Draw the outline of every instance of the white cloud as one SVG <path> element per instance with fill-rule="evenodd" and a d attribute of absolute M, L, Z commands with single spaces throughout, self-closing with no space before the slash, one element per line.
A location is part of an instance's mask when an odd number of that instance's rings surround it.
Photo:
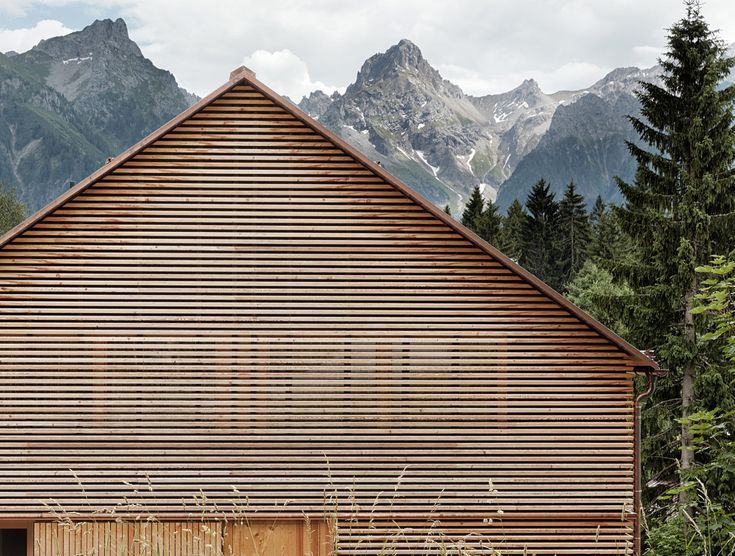
<path fill-rule="evenodd" d="M 664 52 L 664 47 L 662 46 L 639 45 L 631 47 L 636 60 L 636 65 L 644 67 L 655 65 Z"/>
<path fill-rule="evenodd" d="M 594 83 L 606 75 L 611 69 L 587 62 L 570 62 L 549 70 L 538 70 L 526 74 L 513 71 L 506 72 L 495 77 L 482 75 L 478 71 L 455 65 L 442 65 L 438 68 L 443 77 L 460 86 L 465 93 L 478 96 L 511 90 L 521 84 L 526 78 L 534 78 L 545 93 L 552 93 L 561 90 L 570 90 L 581 89 Z"/>
<path fill-rule="evenodd" d="M 607 69 L 623 66 L 651 66 L 659 49 L 665 46 L 666 29 L 684 14 L 680 0 L 513 0 L 400 0 L 266 0 L 61 0 L 0 0 L 0 13 L 12 15 L 2 18 L 4 27 L 26 27 L 32 14 L 61 20 L 78 28 L 96 17 L 125 18 L 132 37 L 157 66 L 172 71 L 181 85 L 203 96 L 227 80 L 230 71 L 261 50 L 264 67 L 256 69 L 264 81 L 290 96 L 298 96 L 305 88 L 327 84 L 329 89 L 350 84 L 363 60 L 407 37 L 419 46 L 431 64 L 469 93 L 478 95 L 506 91 L 528 78 L 535 78 L 546 91 L 587 86 L 604 75 Z M 735 40 L 735 11 L 730 0 L 707 0 L 703 6 L 704 15 L 726 40 Z M 12 12 L 26 14 L 13 24 Z"/>
<path fill-rule="evenodd" d="M 80 3 L 86 3 L 88 0 L 60 0 L 0 0 L 0 13 L 4 13 L 13 16 L 23 16 L 36 7 L 60 7 Z M 93 2 L 95 0 L 89 0 Z"/>
<path fill-rule="evenodd" d="M 571 62 L 562 65 L 550 71 L 540 72 L 536 78 L 543 91 L 552 92 L 563 90 L 573 90 L 585 88 L 602 78 L 613 68 L 607 67 L 602 67 L 596 64 L 587 62 Z"/>
<path fill-rule="evenodd" d="M 247 67 L 256 72 L 258 78 L 277 92 L 288 96 L 297 103 L 305 95 L 317 89 L 330 94 L 339 88 L 321 82 L 312 80 L 310 76 L 306 63 L 288 49 L 284 49 L 273 52 L 262 50 L 257 50 L 244 58 L 243 62 Z"/>
<path fill-rule="evenodd" d="M 72 29 L 67 28 L 62 22 L 55 20 L 41 20 L 34 26 L 30 28 L 6 29 L 0 29 L 0 52 L 6 52 L 10 51 L 21 52 L 25 52 L 37 44 L 40 40 L 71 33 Z"/>
<path fill-rule="evenodd" d="M 459 86 L 466 94 L 481 96 L 492 92 L 508 90 L 512 88 L 521 82 L 522 78 L 513 74 L 505 74 L 501 76 L 482 75 L 479 71 L 458 65 L 452 64 L 440 64 L 436 68 L 444 78 Z"/>
<path fill-rule="evenodd" d="M 680 4 L 672 9 L 672 0 L 609 0 L 600 3 L 587 0 L 517 0 L 511 3 L 504 0 L 372 0 L 368 3 L 361 0 L 218 0 L 216 9 L 202 0 L 102 0 L 117 5 L 116 14 L 127 18 L 132 37 L 158 66 L 171 70 L 185 87 L 203 96 L 225 81 L 231 70 L 258 51 L 266 51 L 267 65 L 285 64 L 291 73 L 289 78 L 254 68 L 263 80 L 290 96 L 299 96 L 308 83 L 343 87 L 355 80 L 355 73 L 365 59 L 407 37 L 419 46 L 431 64 L 471 94 L 499 93 L 521 83 L 525 78 L 535 78 L 545 90 L 584 87 L 603 76 L 608 68 L 636 65 L 649 58 L 632 48 L 637 45 L 664 46 L 666 30 L 684 12 Z M 735 14 L 714 21 L 726 37 L 735 37 Z M 284 49 L 305 64 L 307 71 L 294 60 L 278 59 Z M 733 0 L 708 0 L 705 9 L 716 4 L 729 5 Z M 75 0 L 86 5 L 93 0 Z"/>

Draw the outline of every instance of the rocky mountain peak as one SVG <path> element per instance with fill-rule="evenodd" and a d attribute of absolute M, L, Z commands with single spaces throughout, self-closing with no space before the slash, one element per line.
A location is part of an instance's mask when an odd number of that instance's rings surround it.
<path fill-rule="evenodd" d="M 144 56 L 135 42 L 130 39 L 125 21 L 105 19 L 96 21 L 79 31 L 42 41 L 29 51 L 14 57 L 21 63 L 37 72 L 47 86 L 61 94 L 71 103 L 74 111 L 87 127 L 108 140 L 103 150 L 111 154 L 122 150 L 178 113 L 194 101 L 193 97 L 179 87 L 171 73 L 158 68 Z"/>
<path fill-rule="evenodd" d="M 583 95 L 587 93 L 592 93 L 604 98 L 609 102 L 615 102 L 622 96 L 627 97 L 633 95 L 639 89 L 641 81 L 656 82 L 659 78 L 661 70 L 659 65 L 646 69 L 642 69 L 635 67 L 625 67 L 614 69 L 586 90 L 582 91 L 579 95 Z"/>
<path fill-rule="evenodd" d="M 317 90 L 304 97 L 297 105 L 305 112 L 314 118 L 319 119 L 334 101 L 342 96 L 336 91 L 330 96 L 320 90 Z"/>
<path fill-rule="evenodd" d="M 407 77 L 412 76 L 428 83 L 438 84 L 443 81 L 440 75 L 427 61 L 418 47 L 408 39 L 403 39 L 398 43 L 389 48 L 386 52 L 376 54 L 366 60 L 359 72 L 355 84 L 359 87 L 364 87 L 380 81 L 393 79 L 401 74 Z"/>
<path fill-rule="evenodd" d="M 507 102 L 515 103 L 521 105 L 525 108 L 533 107 L 539 104 L 547 104 L 549 98 L 541 89 L 537 81 L 533 79 L 526 79 L 518 86 L 503 95 L 497 95 L 505 98 L 499 98 L 500 103 Z"/>
<path fill-rule="evenodd" d="M 96 20 L 80 32 L 80 36 L 84 36 L 93 39 L 103 39 L 130 40 L 126 23 L 121 17 L 113 21 L 110 19 Z"/>
<path fill-rule="evenodd" d="M 527 95 L 531 95 L 535 96 L 543 93 L 537 81 L 531 78 L 532 79 L 526 79 L 514 90 Z"/>
<path fill-rule="evenodd" d="M 387 59 L 391 59 L 395 65 L 408 68 L 413 67 L 419 67 L 426 62 L 419 47 L 411 41 L 407 39 L 402 39 L 398 43 L 387 50 L 384 56 Z"/>
<path fill-rule="evenodd" d="M 130 39 L 125 21 L 120 18 L 114 21 L 109 19 L 97 20 L 80 31 L 42 41 L 31 50 L 39 53 L 43 53 L 55 60 L 67 60 L 67 64 L 73 62 L 93 60 L 94 55 L 107 55 L 111 54 L 143 57 L 142 53 L 135 42 Z"/>

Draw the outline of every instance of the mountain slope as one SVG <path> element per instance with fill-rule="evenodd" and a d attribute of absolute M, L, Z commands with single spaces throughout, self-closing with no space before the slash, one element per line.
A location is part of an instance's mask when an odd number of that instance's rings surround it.
<path fill-rule="evenodd" d="M 43 41 L 27 52 L 3 58 L 3 88 L 0 92 L 0 110 L 5 117 L 0 123 L 0 153 L 5 153 L 0 179 L 18 190 L 22 199 L 32 212 L 62 192 L 70 182 L 80 180 L 103 163 L 106 157 L 116 155 L 191 105 L 197 99 L 178 86 L 172 74 L 157 68 L 141 53 L 137 45 L 129 38 L 124 20 L 96 21 L 81 31 Z"/>
<path fill-rule="evenodd" d="M 439 205 L 449 203 L 457 210 L 477 184 L 481 186 L 489 197 L 494 197 L 495 188 L 510 174 L 518 158 L 533 146 L 548 126 L 555 102 L 542 93 L 535 82 L 529 80 L 509 93 L 478 98 L 465 95 L 460 88 L 446 80 L 428 63 L 417 46 L 406 39 L 384 52 L 373 56 L 366 61 L 344 95 L 329 97 L 318 91 L 301 101 L 301 107 L 372 158 L 379 160 L 393 173 Z"/>
<path fill-rule="evenodd" d="M 71 180 L 77 180 L 104 159 L 104 154 L 96 145 L 101 139 L 88 129 L 65 97 L 45 84 L 39 76 L 12 58 L 0 54 L 0 182 L 15 188 L 23 202 L 32 210 L 49 201 L 65 188 Z"/>
<path fill-rule="evenodd" d="M 638 137 L 628 120 L 628 116 L 639 114 L 639 104 L 634 95 L 640 81 L 656 81 L 660 69 L 640 70 L 636 68 L 620 68 L 612 72 L 586 90 L 574 94 L 556 110 L 548 130 L 533 149 L 519 162 L 514 172 L 500 187 L 497 200 L 499 207 L 504 210 L 517 198 L 524 200 L 532 186 L 542 178 L 547 180 L 558 197 L 568 181 L 574 181 L 590 206 L 599 194 L 606 202 L 620 203 L 622 199 L 614 179 L 615 175 L 627 180 L 634 178 L 635 164 L 626 147 L 626 141 L 638 142 Z"/>
<path fill-rule="evenodd" d="M 599 194 L 609 201 L 620 201 L 617 189 L 612 180 L 614 174 L 629 178 L 634 168 L 624 142 L 636 138 L 625 116 L 639 112 L 634 93 L 639 80 L 656 79 L 658 69 L 619 68 L 585 90 L 545 94 L 534 80 L 529 79 L 509 92 L 478 97 L 467 96 L 458 87 L 443 79 L 422 55 L 418 47 L 406 39 L 386 51 L 368 58 L 344 94 L 330 97 L 318 90 L 303 99 L 299 106 L 372 158 L 379 160 L 392 172 L 440 206 L 449 203 L 455 212 L 460 210 L 472 189 L 479 184 L 486 197 L 493 199 L 498 189 L 498 203 L 504 209 L 516 198 L 524 199 L 531 186 L 542 177 L 550 181 L 555 192 L 560 193 L 568 181 L 574 180 L 590 204 Z"/>

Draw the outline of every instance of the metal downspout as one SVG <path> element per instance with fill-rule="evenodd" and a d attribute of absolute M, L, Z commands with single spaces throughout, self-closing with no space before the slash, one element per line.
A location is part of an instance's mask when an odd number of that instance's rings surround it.
<path fill-rule="evenodd" d="M 642 542 L 641 529 L 641 520 L 644 510 L 642 506 L 642 482 L 641 459 L 642 427 L 642 418 L 641 403 L 653 393 L 655 389 L 655 379 L 666 375 L 668 371 L 647 369 L 646 368 L 645 373 L 647 380 L 647 388 L 635 398 L 634 411 L 634 503 L 635 519 L 634 542 L 634 556 L 641 556 L 641 546 Z"/>

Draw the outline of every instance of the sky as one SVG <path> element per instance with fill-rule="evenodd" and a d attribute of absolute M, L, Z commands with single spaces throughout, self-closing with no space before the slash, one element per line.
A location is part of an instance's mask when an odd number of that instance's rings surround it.
<path fill-rule="evenodd" d="M 444 76 L 470 94 L 479 95 L 507 91 L 528 78 L 534 78 L 545 92 L 586 87 L 618 66 L 654 66 L 665 45 L 666 29 L 684 13 L 680 0 L 95 0 L 0 0 L 0 51 L 25 51 L 42 39 L 79 30 L 96 19 L 124 17 L 131 37 L 157 66 L 171 71 L 182 86 L 202 97 L 226 81 L 230 71 L 243 63 L 255 71 L 261 80 L 279 92 L 297 100 L 312 90 L 341 91 L 351 83 L 364 60 L 405 38 L 418 45 L 429 62 Z M 704 0 L 702 13 L 728 43 L 735 41 L 735 2 L 731 0 Z"/>

